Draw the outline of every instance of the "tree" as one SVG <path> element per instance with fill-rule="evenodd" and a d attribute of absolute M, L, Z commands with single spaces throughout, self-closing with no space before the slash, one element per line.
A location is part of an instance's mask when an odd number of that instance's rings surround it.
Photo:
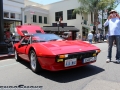
<path fill-rule="evenodd" d="M 73 14 L 78 14 L 87 13 L 88 14 L 92 12 L 94 15 L 94 25 L 96 26 L 96 30 L 98 33 L 98 25 L 95 23 L 98 22 L 98 11 L 101 10 L 105 9 L 107 7 L 112 4 L 115 0 L 78 0 L 80 4 L 80 6 L 73 11 Z M 120 0 L 118 0 L 118 1 L 119 1 Z"/>
<path fill-rule="evenodd" d="M 120 0 L 114 0 L 113 3 L 110 4 L 109 7 L 107 7 L 108 12 L 114 9 L 118 6 L 119 3 L 120 5 Z"/>

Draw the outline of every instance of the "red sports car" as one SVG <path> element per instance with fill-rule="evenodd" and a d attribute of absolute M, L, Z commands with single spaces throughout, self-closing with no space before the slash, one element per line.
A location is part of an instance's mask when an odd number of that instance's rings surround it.
<path fill-rule="evenodd" d="M 97 56 L 100 52 L 100 49 L 97 47 L 91 44 L 78 40 L 73 40 L 69 41 L 65 40 L 58 36 L 54 34 L 50 34 L 42 33 L 43 32 L 40 28 L 36 28 L 34 26 L 24 26 L 24 29 L 22 25 L 21 27 L 16 27 L 17 30 L 19 34 L 23 36 L 19 43 L 14 44 L 15 54 L 15 59 L 18 61 L 24 59 L 22 60 L 26 60 L 31 63 L 30 64 L 32 71 L 36 73 L 44 69 L 52 71 L 56 71 L 68 69 L 74 68 L 90 64 L 96 62 L 97 58 Z M 30 33 L 31 31 L 30 29 L 32 29 L 32 34 Z M 31 27 L 32 28 L 29 28 L 27 27 Z M 37 33 L 36 31 L 37 29 Z M 26 32 L 26 36 L 25 34 Z"/>

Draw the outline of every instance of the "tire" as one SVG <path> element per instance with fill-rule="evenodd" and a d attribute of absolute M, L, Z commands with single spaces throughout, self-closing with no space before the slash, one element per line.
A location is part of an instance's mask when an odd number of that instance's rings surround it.
<path fill-rule="evenodd" d="M 30 55 L 30 66 L 33 72 L 36 73 L 40 72 L 42 69 L 37 59 L 37 58 L 36 54 L 34 50 L 31 50 L 30 53 L 29 57 Z"/>
<path fill-rule="evenodd" d="M 22 60 L 19 58 L 21 57 L 19 57 L 17 52 L 15 48 L 14 52 L 15 56 L 15 60 L 18 61 Z"/>

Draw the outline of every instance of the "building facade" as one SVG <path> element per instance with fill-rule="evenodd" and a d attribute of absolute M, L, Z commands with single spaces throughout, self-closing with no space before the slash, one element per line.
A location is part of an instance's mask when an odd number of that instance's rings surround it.
<path fill-rule="evenodd" d="M 27 23 L 31 24 L 40 25 L 41 27 L 46 26 L 50 25 L 49 24 L 48 22 L 49 10 L 42 8 L 43 5 L 37 3 L 27 0 L 25 0 L 24 3 L 25 3 L 24 16 L 24 24 L 29 24 Z"/>
<path fill-rule="evenodd" d="M 43 5 L 32 2 L 28 0 L 25 0 L 25 8 L 26 6 L 25 13 L 25 23 L 30 23 L 31 20 L 31 23 L 35 24 L 39 24 L 41 26 L 48 25 L 52 25 L 52 23 L 56 23 L 58 22 L 60 17 L 62 17 L 62 23 L 67 23 L 68 26 L 74 26 L 80 30 L 79 33 L 81 33 L 81 36 L 87 36 L 89 31 L 91 30 L 91 26 L 90 25 L 92 24 L 93 20 L 93 15 L 91 14 L 86 15 L 88 14 L 77 15 L 79 14 L 73 15 L 72 13 L 74 9 L 80 6 L 80 3 L 78 3 L 78 0 L 65 0 L 50 4 L 46 5 Z M 30 15 L 30 12 L 32 12 L 32 15 Z M 44 19 L 48 18 L 47 19 L 47 20 Z M 47 23 L 45 22 L 46 20 L 47 22 Z M 29 11 L 28 9 L 29 6 Z"/>
<path fill-rule="evenodd" d="M 23 24 L 22 23 L 22 9 L 24 6 L 24 0 L 3 0 L 3 11 L 4 25 L 4 31 L 8 30 L 9 29 L 12 33 L 16 32 L 14 30 L 15 26 Z"/>

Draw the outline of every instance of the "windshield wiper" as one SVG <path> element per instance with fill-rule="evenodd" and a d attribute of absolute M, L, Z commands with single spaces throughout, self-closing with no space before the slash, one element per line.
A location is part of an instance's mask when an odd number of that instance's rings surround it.
<path fill-rule="evenodd" d="M 59 39 L 50 39 L 52 40 L 48 40 L 51 41 L 55 41 Z"/>
<path fill-rule="evenodd" d="M 38 42 L 47 42 L 45 40 L 41 40 Z"/>
<path fill-rule="evenodd" d="M 51 41 L 63 41 L 65 39 L 50 39 L 52 40 L 48 40 Z"/>

